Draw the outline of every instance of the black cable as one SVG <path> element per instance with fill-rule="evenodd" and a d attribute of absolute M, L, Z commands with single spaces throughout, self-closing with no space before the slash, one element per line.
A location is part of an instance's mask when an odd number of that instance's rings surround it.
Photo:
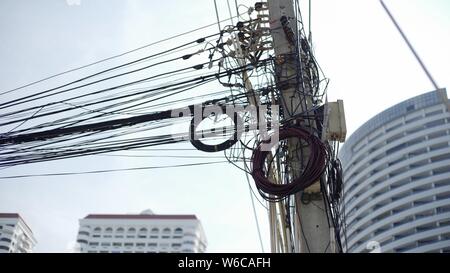
<path fill-rule="evenodd" d="M 195 53 L 189 54 L 166 60 L 152 64 L 133 70 L 129 71 L 119 74 L 101 79 L 81 85 L 59 91 L 51 94 L 47 94 L 47 93 L 72 85 L 111 71 L 154 57 L 188 45 L 194 42 L 190 42 L 180 46 L 155 54 L 121 65 L 101 71 L 99 72 L 82 78 L 59 86 L 54 88 L 49 89 L 30 95 L 17 99 L 0 104 L 3 109 L 29 102 L 34 101 L 52 96 L 61 94 L 78 89 L 109 80 L 124 76 L 148 69 L 159 65 L 168 63 L 177 60 L 187 60 L 190 56 L 195 55 Z M 197 42 L 205 39 L 203 38 L 196 41 Z M 214 36 L 218 34 L 212 35 Z"/>
<path fill-rule="evenodd" d="M 175 70 L 154 75 L 143 79 L 137 80 L 116 86 L 95 91 L 88 94 L 81 95 L 62 100 L 63 101 L 57 101 L 43 105 L 48 106 L 57 104 L 70 101 L 77 99 L 94 95 L 121 88 L 150 80 L 155 79 L 159 77 L 187 70 L 196 69 L 199 65 L 194 65 L 194 66 L 185 67 L 180 69 Z M 21 112 L 33 110 L 43 106 L 36 106 L 25 109 L 22 109 L 18 111 L 6 114 L 0 115 L 0 118 L 3 117 Z M 136 94 L 131 94 L 131 95 L 117 97 L 117 99 L 128 97 Z M 4 123 L 0 125 L 3 126 L 12 123 Z M 104 102 L 109 100 L 104 100 L 95 103 L 100 103 Z M 202 65 L 208 64 L 209 62 L 199 64 Z M 18 121 L 12 122 L 14 123 L 22 121 L 23 119 Z M 143 94 L 142 92 L 138 92 L 137 94 Z M 182 83 L 186 83 L 190 81 L 186 81 Z M 93 105 L 94 103 L 92 103 L 87 105 Z M 56 112 L 58 113 L 62 111 Z M 155 89 L 158 90 L 160 89 Z"/>
<path fill-rule="evenodd" d="M 226 161 L 218 161 L 216 162 L 207 162 L 201 163 L 181 164 L 177 165 L 159 166 L 151 166 L 131 168 L 117 169 L 101 170 L 81 172 L 72 172 L 56 173 L 36 174 L 26 175 L 4 176 L 0 177 L 1 180 L 10 179 L 17 179 L 35 177 L 63 176 L 74 175 L 94 174 L 107 173 L 121 172 L 126 171 L 136 171 L 147 170 L 158 169 L 173 168 L 186 167 L 206 165 L 229 163 Z"/>
<path fill-rule="evenodd" d="M 140 47 L 106 58 L 72 69 L 52 75 L 40 80 L 35 81 L 21 86 L 13 89 L 2 92 L 0 95 L 2 95 L 16 91 L 36 84 L 56 77 L 76 71 L 110 60 L 127 55 L 129 54 L 157 44 L 177 38 L 215 25 L 217 22 L 210 24 L 188 31 L 178 34 L 169 37 L 155 42 L 150 43 Z M 231 18 L 228 18 L 221 21 L 222 22 L 228 21 Z M 238 15 L 233 17 L 240 16 Z"/>
<path fill-rule="evenodd" d="M 86 95 L 74 97 L 57 102 L 50 103 L 45 105 L 46 106 L 56 104 L 73 100 L 81 97 L 88 96 L 112 90 L 122 87 L 127 86 L 141 82 L 158 77 L 164 75 L 180 71 L 191 69 L 195 69 L 200 66 L 210 63 L 201 63 L 203 64 L 187 67 L 169 72 L 162 73 L 160 74 L 143 79 L 120 85 L 115 87 L 99 90 Z M 215 77 L 218 78 L 227 76 L 233 73 L 237 73 L 244 70 L 248 69 L 253 66 L 246 65 L 241 67 L 226 71 L 199 77 L 189 80 L 178 83 L 165 86 L 167 88 L 196 81 L 199 80 L 203 81 L 206 79 Z M 121 99 L 132 96 L 138 95 L 152 91 L 163 89 L 161 88 L 156 88 L 147 90 L 128 95 L 124 95 L 117 97 L 102 100 L 82 105 L 85 107 L 92 105 L 111 101 Z M 74 107 L 72 108 L 54 111 L 34 116 L 33 118 L 37 118 L 46 116 L 67 111 L 72 110 L 78 109 L 80 107 Z M 16 120 L 2 123 L 1 122 L 0 126 L 3 126 L 20 122 L 31 118 L 25 118 Z M 260 65 L 264 64 L 269 60 L 260 61 Z M 32 110 L 38 107 L 33 107 L 22 111 Z M 5 115 L 0 115 L 1 118 Z"/>

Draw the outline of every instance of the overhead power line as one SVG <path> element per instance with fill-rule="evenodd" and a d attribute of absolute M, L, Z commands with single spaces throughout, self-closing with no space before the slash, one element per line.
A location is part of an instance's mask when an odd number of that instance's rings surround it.
<path fill-rule="evenodd" d="M 231 19 L 230 17 L 219 22 L 216 22 L 187 31 L 176 35 L 171 36 L 155 42 L 150 43 L 128 51 L 109 57 L 100 60 L 81 66 L 71 69 L 58 73 L 30 83 L 26 84 L 16 88 L 5 91 L 0 93 L 2 95 L 16 91 L 27 87 L 32 86 L 50 79 L 67 74 L 73 72 L 86 68 L 90 67 L 94 65 L 114 59 L 124 56 L 143 49 L 165 42 L 173 39 L 187 35 L 197 31 L 202 30 L 215 25 L 221 22 L 225 22 Z"/>
<path fill-rule="evenodd" d="M 386 12 L 399 32 L 409 48 L 417 60 L 427 76 L 436 90 L 440 89 L 439 88 L 438 85 L 425 65 L 416 51 L 404 32 L 403 31 L 390 11 L 386 5 L 383 0 L 380 0 L 380 2 Z"/>
<path fill-rule="evenodd" d="M 40 177 L 59 176 L 82 175 L 89 174 L 112 173 L 117 172 L 134 171 L 138 171 L 156 169 L 174 168 L 187 167 L 206 165 L 220 164 L 224 163 L 228 163 L 228 161 L 218 161 L 214 162 L 205 162 L 201 163 L 181 164 L 177 165 L 157 166 L 153 166 L 139 167 L 131 168 L 115 169 L 101 170 L 81 172 L 69 172 L 57 173 L 35 174 L 24 175 L 8 176 L 4 176 L 0 177 L 0 179 L 4 180 L 9 179 L 17 179 L 21 178 Z"/>

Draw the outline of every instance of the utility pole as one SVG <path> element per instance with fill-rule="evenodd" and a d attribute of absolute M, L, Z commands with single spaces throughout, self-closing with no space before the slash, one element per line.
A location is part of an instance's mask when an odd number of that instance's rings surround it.
<path fill-rule="evenodd" d="M 297 21 L 293 0 L 268 0 L 269 15 L 271 32 L 276 59 L 275 63 L 277 87 L 280 91 L 281 97 L 280 103 L 284 113 L 284 118 L 291 118 L 312 108 L 312 90 L 303 89 L 307 96 L 299 96 L 298 87 L 306 76 L 302 70 L 299 77 L 299 67 L 301 70 L 302 54 L 297 26 Z M 297 193 L 289 205 L 293 206 L 294 227 L 292 231 L 292 241 L 285 238 L 285 227 L 282 223 L 275 228 L 271 226 L 277 223 L 276 219 L 283 223 L 282 217 L 287 213 L 280 201 L 277 206 L 271 205 L 270 213 L 272 251 L 283 252 L 299 252 L 304 253 L 311 252 L 315 253 L 334 252 L 333 234 L 327 219 L 327 209 L 322 195 L 319 181 L 302 192 Z M 288 140 L 288 149 L 287 164 L 290 164 L 290 169 L 289 177 L 293 178 L 299 175 L 304 166 L 309 154 L 308 148 L 304 146 L 299 139 Z M 305 122 L 293 119 L 293 126 L 306 126 Z M 278 236 L 272 233 L 278 229 Z M 274 244 L 278 237 L 281 241 Z M 279 247 L 287 243 L 291 245 Z"/>

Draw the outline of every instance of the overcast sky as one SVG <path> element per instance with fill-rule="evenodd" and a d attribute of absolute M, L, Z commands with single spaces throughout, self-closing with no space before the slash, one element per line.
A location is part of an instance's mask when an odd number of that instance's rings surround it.
<path fill-rule="evenodd" d="M 0 180 L 0 212 L 19 212 L 32 229 L 38 241 L 36 252 L 65 252 L 76 237 L 79 219 L 90 213 L 137 213 L 148 208 L 157 213 L 195 214 L 201 219 L 208 239 L 210 252 L 239 252 L 260 251 L 245 173 L 230 165 L 225 164 L 215 166 L 78 176 L 35 178 L 12 180 Z M 107 57 L 183 32 L 212 23 L 216 20 L 213 0 L 167 0 L 163 1 L 135 0 L 81 0 L 81 5 L 68 5 L 66 0 L 1 0 L 0 5 L 0 71 L 1 75 L 0 92 L 53 74 Z M 329 100 L 344 99 L 348 131 L 352 132 L 375 114 L 405 99 L 434 89 L 383 10 L 378 0 L 313 0 L 312 30 L 316 56 L 325 73 L 331 80 L 328 92 Z M 441 88 L 449 86 L 450 42 L 450 2 L 446 0 L 385 0 Z M 146 159 L 142 160 L 92 156 L 83 158 L 19 166 L 0 171 L 0 176 L 54 172 L 77 171 L 188 163 L 182 160 Z M 262 227 L 265 249 L 269 249 L 267 216 L 263 207 L 257 206 L 258 214 Z M 221 19 L 229 16 L 225 0 L 218 0 Z M 192 35 L 197 38 L 217 31 L 217 26 Z M 174 148 L 191 148 L 187 142 Z M 52 87 L 51 81 L 40 87 Z M 201 152 L 189 152 L 193 155 L 201 155 Z"/>

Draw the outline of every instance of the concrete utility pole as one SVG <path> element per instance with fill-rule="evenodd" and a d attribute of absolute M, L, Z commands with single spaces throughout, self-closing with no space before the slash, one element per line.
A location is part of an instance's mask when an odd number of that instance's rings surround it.
<path fill-rule="evenodd" d="M 278 204 L 278 206 L 271 205 L 270 213 L 272 251 L 283 252 L 299 252 L 304 253 L 311 252 L 315 253 L 334 252 L 334 243 L 331 234 L 333 234 L 327 219 L 325 203 L 321 193 L 319 180 L 303 192 L 296 194 L 295 199 L 291 203 L 294 207 L 294 228 L 292 241 L 285 238 L 286 225 L 281 224 L 275 228 L 271 225 L 276 224 L 275 218 L 283 224 L 282 216 L 286 214 L 285 206 Z M 299 68 L 298 62 L 302 62 L 302 51 L 297 55 L 297 48 L 299 36 L 293 1 L 289 0 L 268 0 L 269 13 L 271 33 L 276 57 L 277 84 L 282 97 L 280 104 L 284 111 L 284 118 L 290 118 L 311 108 L 312 104 L 311 96 L 300 96 L 297 87 L 302 83 L 297 76 Z M 299 175 L 304 167 L 303 162 L 308 161 L 308 147 L 303 147 L 299 140 L 293 139 L 288 141 L 288 163 L 292 172 L 288 174 L 291 179 Z M 287 24 L 292 31 L 292 35 L 288 35 L 282 26 Z M 303 89 L 307 94 L 311 94 L 313 90 Z M 293 125 L 305 125 L 295 120 Z M 274 230 L 278 230 L 278 235 L 273 234 Z M 279 238 L 279 242 L 274 242 Z"/>

